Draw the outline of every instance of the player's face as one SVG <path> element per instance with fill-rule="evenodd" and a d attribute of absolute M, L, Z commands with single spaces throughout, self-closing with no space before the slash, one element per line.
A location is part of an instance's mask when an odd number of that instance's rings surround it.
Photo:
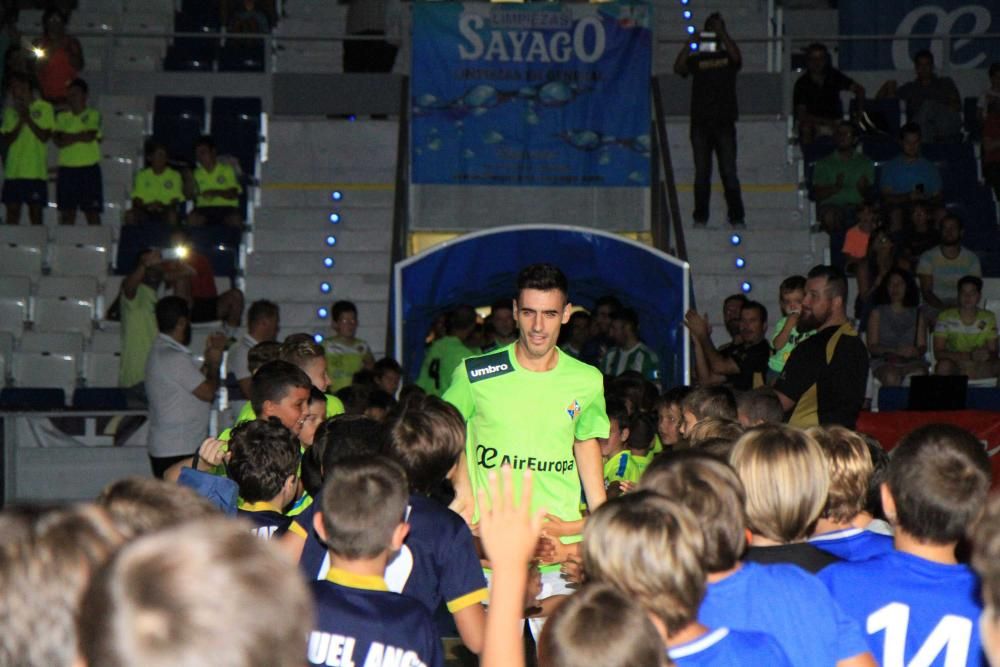
<path fill-rule="evenodd" d="M 980 291 L 972 284 L 967 283 L 962 285 L 958 291 L 958 295 L 959 307 L 967 309 L 972 309 L 977 308 L 981 297 Z"/>
<path fill-rule="evenodd" d="M 508 339 L 513 335 L 515 328 L 515 323 L 513 311 L 505 308 L 500 308 L 492 312 L 492 323 L 497 336 L 503 338 Z"/>
<path fill-rule="evenodd" d="M 261 342 L 270 341 L 276 341 L 280 327 L 280 319 L 277 317 L 273 318 L 266 318 L 261 321 Z"/>
<path fill-rule="evenodd" d="M 543 291 L 534 289 L 525 289 L 520 292 L 517 302 L 517 319 L 519 331 L 519 339 L 525 351 L 531 356 L 537 358 L 544 357 L 555 347 L 561 326 L 567 322 L 570 316 L 570 306 L 564 293 L 556 289 Z"/>
<path fill-rule="evenodd" d="M 596 334 L 605 334 L 609 331 L 611 324 L 612 307 L 609 305 L 602 305 L 596 309 L 592 322 L 592 327 Z"/>
<path fill-rule="evenodd" d="M 150 163 L 154 170 L 158 172 L 161 172 L 167 167 L 168 157 L 166 150 L 162 148 L 156 148 L 150 156 Z"/>
<path fill-rule="evenodd" d="M 756 308 L 745 308 L 741 310 L 740 327 L 740 335 L 743 342 L 749 344 L 755 344 L 763 338 L 766 322 L 762 321 L 760 311 Z"/>
<path fill-rule="evenodd" d="M 299 439 L 304 445 L 311 446 L 313 443 L 315 433 L 320 423 L 324 422 L 326 406 L 325 401 L 315 401 L 310 402 L 306 413 L 302 420 L 302 425 L 299 434 Z"/>
<path fill-rule="evenodd" d="M 832 310 L 832 297 L 825 277 L 818 277 L 807 280 L 805 297 L 803 301 L 801 316 L 797 328 L 804 332 L 808 331 L 817 330 L 823 326 L 830 317 Z"/>
<path fill-rule="evenodd" d="M 302 369 L 309 377 L 314 387 L 321 391 L 325 391 L 330 382 L 326 369 L 326 362 L 324 357 L 316 357 L 306 362 Z"/>
<path fill-rule="evenodd" d="M 216 157 L 215 152 L 213 149 L 205 145 L 200 145 L 196 147 L 195 157 L 198 163 L 204 168 L 209 169 L 214 166 Z"/>
<path fill-rule="evenodd" d="M 354 338 L 358 327 L 358 319 L 356 313 L 348 311 L 342 313 L 333 323 L 333 328 L 337 335 L 349 339 Z"/>
<path fill-rule="evenodd" d="M 780 299 L 781 312 L 786 316 L 794 312 L 800 312 L 805 291 L 798 289 L 782 292 Z"/>
<path fill-rule="evenodd" d="M 262 416 L 266 418 L 273 416 L 278 418 L 284 426 L 297 436 L 299 435 L 303 424 L 303 419 L 307 412 L 309 401 L 309 389 L 295 387 L 290 389 L 280 401 L 276 402 L 267 401 Z"/>
<path fill-rule="evenodd" d="M 391 395 L 394 396 L 399 389 L 401 382 L 401 377 L 399 373 L 390 370 L 385 372 L 375 381 L 377 386 L 382 390 Z"/>
<path fill-rule="evenodd" d="M 658 408 L 658 434 L 663 445 L 671 445 L 677 443 L 680 437 L 680 427 L 682 420 L 680 406 L 674 404 Z"/>
<path fill-rule="evenodd" d="M 921 135 L 910 132 L 903 136 L 901 143 L 902 152 L 909 158 L 919 158 L 921 141 Z"/>
<path fill-rule="evenodd" d="M 609 334 L 614 343 L 620 346 L 626 345 L 626 326 L 624 321 L 620 320 L 612 320 Z"/>

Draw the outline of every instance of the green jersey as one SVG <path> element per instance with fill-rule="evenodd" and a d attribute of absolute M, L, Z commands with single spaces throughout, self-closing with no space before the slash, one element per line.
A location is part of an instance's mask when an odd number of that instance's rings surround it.
<path fill-rule="evenodd" d="M 610 457 L 604 464 L 604 480 L 606 485 L 616 482 L 625 481 L 638 483 L 649 461 L 633 455 L 630 450 L 625 449 Z"/>
<path fill-rule="evenodd" d="M 155 204 L 161 204 L 167 206 L 178 203 L 185 199 L 182 191 L 183 181 L 179 172 L 169 167 L 165 168 L 163 172 L 158 175 L 150 166 L 139 171 L 136 176 L 130 198 L 140 200 L 144 205 Z"/>
<path fill-rule="evenodd" d="M 478 353 L 465 346 L 461 340 L 454 336 L 447 336 L 434 342 L 428 350 L 422 364 L 420 373 L 416 384 L 429 394 L 436 396 L 442 396 L 449 387 L 455 370 L 464 359 Z"/>
<path fill-rule="evenodd" d="M 47 162 L 47 143 L 39 139 L 25 122 L 9 145 L 7 153 L 4 157 L 5 178 L 9 180 L 21 179 L 36 180 L 47 180 L 48 175 Z M 55 123 L 54 112 L 51 104 L 43 100 L 34 100 L 27 109 L 33 122 L 42 130 L 53 130 Z M 19 114 L 12 106 L 4 109 L 0 133 L 12 133 L 20 121 Z"/>
<path fill-rule="evenodd" d="M 63 167 L 85 167 L 98 164 L 101 160 L 100 141 L 102 137 L 101 120 L 100 112 L 87 106 L 80 114 L 75 114 L 70 110 L 60 111 L 55 118 L 55 131 L 67 134 L 77 134 L 90 131 L 96 132 L 95 139 L 85 142 L 78 142 L 59 148 L 58 155 L 58 166 Z"/>
<path fill-rule="evenodd" d="M 533 510 L 541 508 L 565 521 L 580 520 L 581 484 L 573 449 L 574 442 L 609 437 L 610 425 L 605 409 L 602 374 L 596 369 L 559 351 L 555 368 L 545 372 L 532 372 L 521 367 L 516 360 L 516 342 L 495 352 L 466 359 L 456 370 L 444 399 L 456 406 L 468 423 L 467 462 L 474 491 L 487 488 L 488 473 L 508 464 L 515 471 L 533 470 Z M 514 474 L 515 487 L 520 487 L 520 475 Z M 579 541 L 579 536 L 562 541 Z"/>

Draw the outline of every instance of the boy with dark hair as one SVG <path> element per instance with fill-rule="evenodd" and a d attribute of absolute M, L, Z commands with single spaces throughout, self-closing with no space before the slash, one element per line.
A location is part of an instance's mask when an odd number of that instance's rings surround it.
<path fill-rule="evenodd" d="M 891 454 L 887 477 L 882 486 L 883 507 L 895 529 L 894 542 L 895 550 L 864 561 L 834 564 L 818 575 L 846 612 L 867 627 L 869 646 L 882 664 L 933 664 L 960 665 L 977 663 L 982 649 L 977 624 L 982 608 L 977 595 L 978 581 L 971 569 L 957 560 L 955 548 L 981 514 L 989 490 L 991 471 L 989 459 L 981 443 L 970 433 L 952 425 L 934 424 L 918 428 L 903 438 Z"/>
<path fill-rule="evenodd" d="M 692 512 L 704 535 L 705 547 L 702 563 L 707 571 L 708 588 L 698 614 L 699 620 L 706 625 L 764 632 L 774 636 L 793 665 L 805 667 L 813 665 L 864 666 L 875 667 L 858 625 L 847 618 L 818 580 L 797 566 L 788 564 L 765 565 L 739 561 L 747 548 L 747 526 L 744 489 L 735 471 L 724 462 L 698 449 L 664 454 L 652 463 L 642 480 L 641 488 L 655 492 L 682 504 Z"/>
<path fill-rule="evenodd" d="M 237 425 L 231 433 L 229 444 L 229 458 L 226 468 L 229 478 L 237 483 L 242 501 L 237 514 L 255 525 L 254 534 L 264 539 L 280 537 L 287 529 L 292 517 L 284 515 L 284 509 L 297 497 L 298 469 L 300 459 L 298 438 L 275 418 L 265 420 L 256 420 Z"/>
<path fill-rule="evenodd" d="M 257 344 L 248 351 L 247 360 L 248 369 L 252 376 L 258 369 L 266 363 L 280 359 L 281 344 L 276 341 L 266 341 Z"/>
<path fill-rule="evenodd" d="M 376 362 L 372 368 L 373 380 L 376 386 L 394 398 L 399 391 L 402 379 L 403 371 L 402 366 L 394 359 L 390 357 L 384 357 Z"/>
<path fill-rule="evenodd" d="M 693 389 L 686 386 L 677 386 L 666 391 L 656 399 L 654 406 L 657 414 L 657 433 L 661 448 L 670 450 L 682 439 L 681 428 L 683 421 L 682 405 L 684 400 Z"/>
<path fill-rule="evenodd" d="M 712 386 L 710 387 L 700 387 L 690 392 L 683 400 L 681 413 L 682 417 L 681 430 L 683 435 L 699 421 L 707 417 L 713 417 L 734 421 L 738 421 L 738 412 L 735 396 L 730 388 L 722 386 Z"/>
<path fill-rule="evenodd" d="M 473 307 L 463 304 L 450 311 L 447 316 L 447 335 L 433 342 L 425 353 L 417 383 L 428 394 L 440 397 L 449 387 L 455 370 L 465 358 L 479 354 L 466 344 L 476 331 L 477 321 L 477 313 Z"/>
<path fill-rule="evenodd" d="M 408 489 L 405 474 L 400 466 L 384 458 L 345 460 L 329 472 L 320 499 L 320 509 L 313 518 L 313 527 L 328 548 L 332 566 L 324 579 L 310 584 L 317 607 L 317 619 L 308 641 L 308 663 L 315 665 L 383 664 L 383 656 L 390 654 L 400 656 L 400 664 L 443 667 L 440 639 L 429 612 L 417 601 L 391 591 L 384 577 L 390 556 L 401 549 L 409 530 L 407 521 Z"/>
<path fill-rule="evenodd" d="M 749 391 L 740 392 L 736 399 L 738 418 L 739 423 L 746 428 L 753 427 L 768 423 L 781 423 L 784 418 L 784 412 L 777 394 L 769 387 L 759 387 Z"/>
<path fill-rule="evenodd" d="M 609 395 L 606 401 L 606 411 L 610 424 L 610 430 L 607 438 L 598 438 L 604 465 L 603 469 L 605 485 L 609 490 L 609 495 L 621 495 L 620 483 L 626 480 L 632 482 L 638 482 L 634 463 L 630 467 L 631 453 L 627 448 L 625 443 L 629 439 L 631 419 L 625 403 L 622 399 L 614 395 Z"/>
<path fill-rule="evenodd" d="M 374 365 L 373 353 L 367 342 L 356 337 L 359 321 L 357 306 L 352 301 L 340 300 L 332 304 L 330 311 L 331 327 L 335 333 L 323 341 L 325 352 L 327 372 L 330 380 L 329 391 L 334 393 L 340 389 L 351 384 L 353 375 L 363 368 L 370 370 Z"/>
<path fill-rule="evenodd" d="M 4 180 L 1 199 L 6 206 L 6 224 L 19 224 L 22 204 L 27 204 L 30 224 L 42 225 L 42 208 L 48 204 L 47 183 L 47 144 L 55 124 L 53 107 L 50 103 L 34 97 L 34 85 L 27 75 L 17 72 L 10 72 L 7 76 L 8 103 L 4 109 L 0 132 L 0 138 L 7 150 L 4 159 Z"/>
<path fill-rule="evenodd" d="M 217 149 L 213 138 L 204 134 L 195 142 L 195 155 L 197 164 L 193 175 L 195 190 L 192 197 L 195 201 L 195 207 L 188 216 L 189 226 L 220 225 L 239 227 L 242 223 L 242 217 L 238 208 L 242 187 L 232 166 L 218 161 Z"/>
<path fill-rule="evenodd" d="M 136 174 L 131 195 L 132 206 L 126 214 L 125 220 L 126 224 L 141 224 L 147 222 L 164 222 L 172 226 L 178 225 L 178 205 L 185 200 L 182 175 L 178 171 L 169 166 L 167 147 L 160 142 L 150 139 L 145 143 L 144 150 L 147 165 Z"/>
<path fill-rule="evenodd" d="M 128 539 L 174 526 L 187 521 L 201 518 L 216 517 L 220 515 L 219 507 L 190 487 L 153 478 L 135 476 L 122 479 L 106 486 L 94 502 L 105 509 L 123 536 Z"/>
<path fill-rule="evenodd" d="M 89 225 L 100 225 L 100 215 L 103 210 L 103 186 L 100 166 L 101 154 L 99 142 L 102 138 L 100 111 L 88 106 L 88 84 L 82 79 L 74 79 L 67 87 L 68 109 L 58 112 L 55 117 L 54 142 L 58 148 L 57 200 L 61 224 L 74 224 L 77 209 L 83 211 Z"/>

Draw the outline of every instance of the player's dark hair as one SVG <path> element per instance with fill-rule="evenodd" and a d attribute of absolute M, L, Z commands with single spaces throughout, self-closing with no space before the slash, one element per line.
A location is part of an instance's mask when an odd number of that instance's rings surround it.
<path fill-rule="evenodd" d="M 386 454 L 405 469 L 412 493 L 430 494 L 446 477 L 458 460 L 465 446 L 466 436 L 466 427 L 462 416 L 454 406 L 434 396 L 424 396 L 417 398 L 412 398 L 397 408 L 388 420 L 388 449 Z"/>
<path fill-rule="evenodd" d="M 884 305 L 889 304 L 891 300 L 889 294 L 888 286 L 890 277 L 896 274 L 904 283 L 905 287 L 905 291 L 903 299 L 903 305 L 907 307 L 915 308 L 919 306 L 920 296 L 920 290 L 912 274 L 904 270 L 897 267 L 893 267 L 888 272 L 885 277 L 880 283 L 872 299 L 876 305 Z"/>
<path fill-rule="evenodd" d="M 353 302 L 346 300 L 340 300 L 333 303 L 330 312 L 331 321 L 336 321 L 343 313 L 352 313 L 356 316 L 359 314 L 356 306 Z"/>
<path fill-rule="evenodd" d="M 409 493 L 405 472 L 399 464 L 385 457 L 345 459 L 327 473 L 320 499 L 320 510 L 326 535 L 325 544 L 332 553 L 349 560 L 358 560 L 377 556 L 390 548 L 394 531 L 403 520 Z"/>
<path fill-rule="evenodd" d="M 387 434 L 385 427 L 382 423 L 363 415 L 338 415 L 320 424 L 314 436 L 314 445 L 308 450 L 316 455 L 325 476 L 344 459 L 359 457 L 373 457 L 383 454 L 386 448 Z"/>
<path fill-rule="evenodd" d="M 393 372 L 402 375 L 403 370 L 398 361 L 390 357 L 385 357 L 375 362 L 372 371 L 375 378 L 379 379 L 388 373 Z"/>
<path fill-rule="evenodd" d="M 708 573 L 729 570 L 740 560 L 746 548 L 745 490 L 737 474 L 728 463 L 698 448 L 664 453 L 653 460 L 642 477 L 640 488 L 656 492 L 684 505 L 694 514 L 705 535 L 705 553 L 704 564 Z"/>
<path fill-rule="evenodd" d="M 710 416 L 734 421 L 738 420 L 737 404 L 732 390 L 723 386 L 711 386 L 709 387 L 699 387 L 691 391 L 683 400 L 682 409 L 691 412 L 697 421 Z"/>
<path fill-rule="evenodd" d="M 354 415 L 364 414 L 370 405 L 370 399 L 372 387 L 358 384 L 352 384 L 338 390 L 335 395 L 343 404 L 345 414 Z"/>
<path fill-rule="evenodd" d="M 162 149 L 166 152 L 167 148 L 163 143 L 152 138 L 149 138 L 144 143 L 144 154 L 148 160 L 155 151 Z"/>
<path fill-rule="evenodd" d="M 180 297 L 176 296 L 167 296 L 160 299 L 155 306 L 155 314 L 159 333 L 168 333 L 174 330 L 181 319 L 184 318 L 190 319 L 190 309 L 187 301 Z"/>
<path fill-rule="evenodd" d="M 474 327 L 477 321 L 477 314 L 475 309 L 471 306 L 467 304 L 462 304 L 449 311 L 447 317 L 446 330 L 449 335 L 453 335 L 457 332 L 466 331 Z"/>
<path fill-rule="evenodd" d="M 921 59 L 925 59 L 929 60 L 933 64 L 935 60 L 933 52 L 928 49 L 921 49 L 914 54 L 913 59 L 914 64 Z"/>
<path fill-rule="evenodd" d="M 288 478 L 295 475 L 299 462 L 299 439 L 276 418 L 254 420 L 241 423 L 232 429 L 229 444 L 230 459 L 227 465 L 227 475 L 239 485 L 240 498 L 250 503 L 270 500 L 280 494 Z"/>
<path fill-rule="evenodd" d="M 122 534 L 129 539 L 195 519 L 220 515 L 220 509 L 190 487 L 150 477 L 133 476 L 116 481 L 105 487 L 95 501 L 97 505 L 104 507 Z"/>
<path fill-rule="evenodd" d="M 899 136 L 902 141 L 908 135 L 917 135 L 918 137 L 922 137 L 922 130 L 919 124 L 915 122 L 908 122 L 901 127 Z"/>
<path fill-rule="evenodd" d="M 933 424 L 918 428 L 903 438 L 891 452 L 886 481 L 895 504 L 897 526 L 919 540 L 939 544 L 955 542 L 962 538 L 981 512 L 989 489 L 991 474 L 989 458 L 982 444 L 968 431 L 952 425 Z"/>
<path fill-rule="evenodd" d="M 522 290 L 529 289 L 544 291 L 558 290 L 568 297 L 568 282 L 566 277 L 560 269 L 553 265 L 544 263 L 538 263 L 523 268 L 519 273 L 517 279 L 517 289 L 519 298 Z"/>
<path fill-rule="evenodd" d="M 203 146 L 213 151 L 217 150 L 215 141 L 211 135 L 200 135 L 196 140 L 194 144 L 195 149 Z"/>
<path fill-rule="evenodd" d="M 810 270 L 807 276 L 808 279 L 821 278 L 825 278 L 827 291 L 834 297 L 841 297 L 846 304 L 848 296 L 848 288 L 846 276 L 840 268 L 830 265 L 817 265 Z"/>
<path fill-rule="evenodd" d="M 651 413 L 645 412 L 637 412 L 630 418 L 629 425 L 630 431 L 626 446 L 633 451 L 648 452 L 653 443 L 653 439 L 657 432 L 657 421 Z"/>
<path fill-rule="evenodd" d="M 784 410 L 776 392 L 771 387 L 759 387 L 755 389 L 741 392 L 737 397 L 738 414 L 744 416 L 750 425 L 756 425 L 760 423 L 781 423 L 784 419 Z"/>
<path fill-rule="evenodd" d="M 265 341 L 257 344 L 248 351 L 248 369 L 252 375 L 262 366 L 267 363 L 279 359 L 282 345 L 276 341 Z"/>
<path fill-rule="evenodd" d="M 637 371 L 629 370 L 614 378 L 610 382 L 610 391 L 625 399 L 631 412 L 640 411 L 650 411 L 654 409 L 655 402 L 659 392 L 654 384 L 646 379 Z"/>
<path fill-rule="evenodd" d="M 325 353 L 321 345 L 315 342 L 315 340 L 306 333 L 302 336 L 289 336 L 281 345 L 279 358 L 283 361 L 290 363 L 301 369 L 308 363 L 317 358 L 321 358 L 325 357 Z"/>
<path fill-rule="evenodd" d="M 804 276 L 798 275 L 792 275 L 784 279 L 779 286 L 779 296 L 793 291 L 804 291 L 806 280 Z"/>
<path fill-rule="evenodd" d="M 382 410 L 387 413 L 393 410 L 396 406 L 397 402 L 393 396 L 375 386 L 371 386 L 368 396 L 368 405 L 366 410 Z"/>
<path fill-rule="evenodd" d="M 292 388 L 301 388 L 309 390 L 313 387 L 311 380 L 300 368 L 286 361 L 276 360 L 265 363 L 252 375 L 250 403 L 255 413 L 260 417 L 265 402 L 280 403 Z"/>
<path fill-rule="evenodd" d="M 693 387 L 682 385 L 678 385 L 667 390 L 656 399 L 654 407 L 657 409 L 669 407 L 673 405 L 682 406 L 685 398 L 693 391 Z"/>
<path fill-rule="evenodd" d="M 629 420 L 630 416 L 624 398 L 617 394 L 609 394 L 606 399 L 606 413 L 609 419 L 613 419 L 617 421 L 620 429 L 629 428 Z"/>
<path fill-rule="evenodd" d="M 765 306 L 760 302 L 750 300 L 742 306 L 741 311 L 749 309 L 758 311 L 762 323 L 766 323 L 768 320 L 768 312 Z"/>
<path fill-rule="evenodd" d="M 723 304 L 724 307 L 733 301 L 739 301 L 742 305 L 749 301 L 748 297 L 747 297 L 742 293 L 734 293 L 725 298 Z"/>
<path fill-rule="evenodd" d="M 261 320 L 270 319 L 277 319 L 279 316 L 279 306 L 270 300 L 261 299 L 253 302 L 247 312 L 247 323 L 248 327 L 253 325 Z"/>

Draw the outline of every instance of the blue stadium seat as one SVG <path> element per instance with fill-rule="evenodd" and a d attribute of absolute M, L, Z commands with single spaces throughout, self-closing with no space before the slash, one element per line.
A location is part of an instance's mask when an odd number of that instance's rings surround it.
<path fill-rule="evenodd" d="M 164 60 L 164 69 L 171 71 L 212 71 L 219 49 L 219 18 L 217 14 L 180 12 L 174 15 L 174 31 L 180 33 L 201 33 L 206 37 L 176 37 L 170 47 Z"/>
<path fill-rule="evenodd" d="M 65 393 L 63 389 L 51 388 L 18 388 L 8 387 L 0 390 L 0 409 L 7 410 L 60 410 L 65 408 Z"/>
<path fill-rule="evenodd" d="M 202 72 L 210 72 L 214 70 L 214 57 L 198 49 L 192 49 L 184 45 L 170 45 L 163 62 L 164 71 Z"/>
<path fill-rule="evenodd" d="M 143 251 L 150 248 L 164 248 L 168 246 L 172 229 L 166 224 L 144 224 L 142 225 L 125 225 L 121 228 L 115 264 L 115 273 L 119 275 L 127 275 L 134 271 L 137 264 L 139 254 Z"/>
<path fill-rule="evenodd" d="M 192 243 L 199 253 L 207 257 L 212 265 L 213 273 L 219 277 L 235 277 L 238 270 L 239 247 L 241 240 L 241 231 L 232 227 L 210 226 L 203 227 L 193 227 L 188 230 Z"/>
<path fill-rule="evenodd" d="M 157 95 L 154 102 L 153 137 L 165 145 L 171 158 L 191 164 L 194 164 L 194 142 L 204 133 L 206 108 L 204 99 L 196 96 L 163 96 Z"/>
<path fill-rule="evenodd" d="M 128 410 L 128 405 L 125 390 L 115 387 L 103 387 L 101 388 L 79 388 L 74 391 L 72 408 L 80 410 Z"/>
<path fill-rule="evenodd" d="M 994 387 L 972 387 L 967 390 L 967 408 L 970 409 L 992 411 L 1000 411 L 1000 388 Z"/>
<path fill-rule="evenodd" d="M 230 154 L 237 158 L 245 175 L 252 176 L 254 172 L 254 165 L 260 141 L 262 104 L 260 98 L 238 97 L 215 97 L 212 102 L 211 111 L 211 133 L 216 142 L 219 154 Z"/>

